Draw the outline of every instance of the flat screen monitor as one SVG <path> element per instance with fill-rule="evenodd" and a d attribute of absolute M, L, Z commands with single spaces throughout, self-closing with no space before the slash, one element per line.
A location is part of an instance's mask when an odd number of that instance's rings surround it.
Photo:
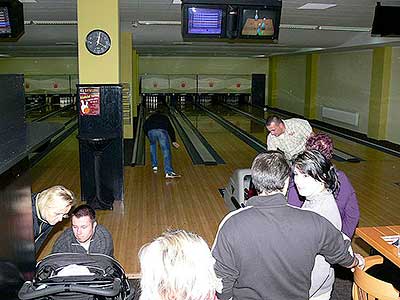
<path fill-rule="evenodd" d="M 183 5 L 182 14 L 182 33 L 183 37 L 192 38 L 207 38 L 211 37 L 216 38 L 225 37 L 226 12 L 225 7 L 212 5 Z"/>
<path fill-rule="evenodd" d="M 239 35 L 241 38 L 260 39 L 277 39 L 278 35 L 280 16 L 279 17 L 280 12 L 278 10 L 270 9 L 243 8 L 240 13 L 239 30 Z"/>
<path fill-rule="evenodd" d="M 371 33 L 373 36 L 392 37 L 400 37 L 400 27 L 399 20 L 400 10 L 400 6 L 384 6 L 379 3 L 376 5 L 373 23 Z"/>
<path fill-rule="evenodd" d="M 215 34 L 220 35 L 222 32 L 222 9 L 216 8 L 218 9 L 210 8 L 199 8 L 193 7 L 188 9 L 188 34 L 204 34 L 208 35 L 211 34 Z"/>
<path fill-rule="evenodd" d="M 10 34 L 11 32 L 11 27 L 9 15 L 8 8 L 4 6 L 1 6 L 0 9 L 0 34 Z"/>
<path fill-rule="evenodd" d="M 24 24 L 23 5 L 17 0 L 0 0 L 0 41 L 9 42 L 16 41 L 23 35 L 24 31 Z"/>

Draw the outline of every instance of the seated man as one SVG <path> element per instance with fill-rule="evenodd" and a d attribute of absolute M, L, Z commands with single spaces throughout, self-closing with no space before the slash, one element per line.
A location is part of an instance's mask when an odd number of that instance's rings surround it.
<path fill-rule="evenodd" d="M 57 240 L 53 246 L 52 253 L 88 253 L 86 254 L 96 253 L 105 254 L 109 256 L 113 256 L 113 241 L 110 232 L 103 226 L 97 223 L 95 219 L 95 210 L 88 205 L 84 204 L 77 207 L 73 210 L 71 219 L 72 227 L 65 230 Z"/>

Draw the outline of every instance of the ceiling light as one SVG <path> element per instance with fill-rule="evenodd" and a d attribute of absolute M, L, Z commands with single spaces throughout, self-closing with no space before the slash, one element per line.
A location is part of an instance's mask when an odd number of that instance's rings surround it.
<path fill-rule="evenodd" d="M 339 26 L 319 26 L 318 30 L 336 31 L 340 31 L 359 32 L 370 32 L 371 30 L 371 28 L 367 27 L 357 27 Z"/>
<path fill-rule="evenodd" d="M 18 0 L 22 3 L 37 3 L 37 1 L 35 0 Z"/>
<path fill-rule="evenodd" d="M 315 10 L 322 10 L 337 6 L 335 5 L 337 4 L 332 4 L 314 3 L 308 3 L 300 7 L 298 7 L 298 9 Z"/>
<path fill-rule="evenodd" d="M 181 4 L 182 3 L 181 0 L 173 0 L 172 4 Z"/>
<path fill-rule="evenodd" d="M 291 24 L 280 24 L 279 28 L 281 29 L 296 30 L 312 30 L 333 31 L 339 31 L 358 32 L 370 32 L 372 28 L 364 27 L 358 27 L 338 26 L 311 25 Z"/>
<path fill-rule="evenodd" d="M 181 22 L 179 21 L 139 21 L 141 20 L 137 21 L 139 25 L 181 25 Z"/>
<path fill-rule="evenodd" d="M 0 59 L 2 57 L 7 58 L 5 57 L 10 57 L 10 55 L 8 54 L 0 54 Z"/>
<path fill-rule="evenodd" d="M 258 58 L 264 58 L 267 56 L 263 54 L 259 55 L 255 55 L 251 57 Z"/>
<path fill-rule="evenodd" d="M 292 24 L 280 24 L 279 28 L 282 29 L 292 29 L 309 30 L 314 30 L 318 29 L 318 25 L 310 25 Z"/>
<path fill-rule="evenodd" d="M 172 43 L 174 45 L 191 45 L 194 43 L 190 42 L 181 41 L 177 41 Z"/>
<path fill-rule="evenodd" d="M 23 23 L 26 25 L 77 25 L 77 21 L 71 20 L 27 20 Z"/>

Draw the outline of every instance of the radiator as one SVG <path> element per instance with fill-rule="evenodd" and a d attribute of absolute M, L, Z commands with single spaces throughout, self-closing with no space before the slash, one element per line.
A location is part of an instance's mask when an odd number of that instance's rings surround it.
<path fill-rule="evenodd" d="M 322 117 L 348 124 L 355 126 L 358 126 L 359 122 L 359 113 L 357 112 L 350 112 L 322 106 Z"/>

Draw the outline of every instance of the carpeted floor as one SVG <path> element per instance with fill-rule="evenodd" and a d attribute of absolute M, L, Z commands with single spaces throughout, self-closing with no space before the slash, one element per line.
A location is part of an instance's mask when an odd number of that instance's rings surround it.
<path fill-rule="evenodd" d="M 350 269 L 344 268 L 339 266 L 335 266 L 335 281 L 333 289 L 331 296 L 331 300 L 351 300 L 352 298 L 351 292 L 352 290 L 353 278 L 353 274 Z"/>
<path fill-rule="evenodd" d="M 351 300 L 352 298 L 351 294 L 353 282 L 349 280 L 345 279 L 336 278 L 333 290 L 331 297 L 331 300 Z"/>
<path fill-rule="evenodd" d="M 131 289 L 135 291 L 134 294 L 134 298 L 131 300 L 138 300 L 140 296 L 140 279 L 129 279 L 129 281 Z"/>

